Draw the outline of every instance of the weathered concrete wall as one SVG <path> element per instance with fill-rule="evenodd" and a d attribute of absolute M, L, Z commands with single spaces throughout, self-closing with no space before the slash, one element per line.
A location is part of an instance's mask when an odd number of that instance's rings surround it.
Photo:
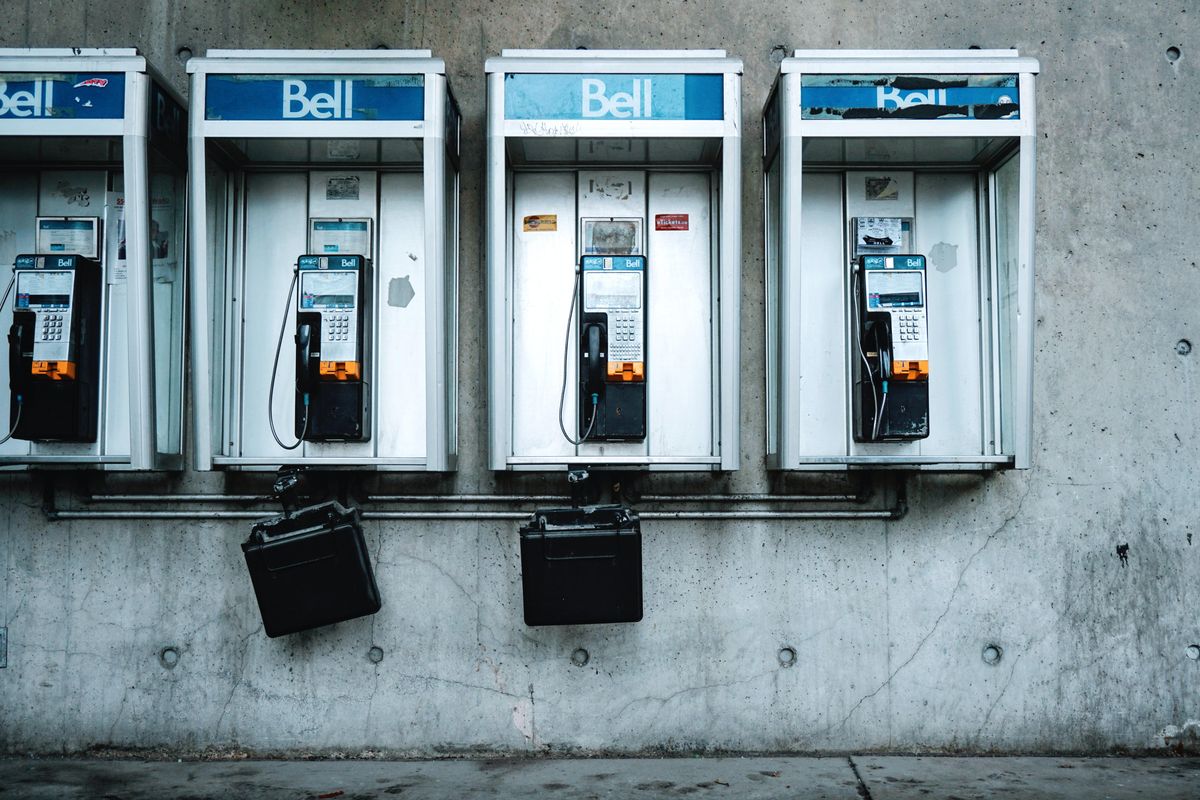
<path fill-rule="evenodd" d="M 444 58 L 464 113 L 461 472 L 435 490 L 526 490 L 535 484 L 486 472 L 480 239 L 485 58 L 505 47 L 722 47 L 745 59 L 743 470 L 730 478 L 688 481 L 691 490 L 764 491 L 761 204 L 758 113 L 783 52 L 798 47 L 1015 47 L 1040 59 L 1036 469 L 986 478 L 919 477 L 911 485 L 912 513 L 899 522 L 647 524 L 645 622 L 634 626 L 528 629 L 521 622 L 516 531 L 513 523 L 369 525 L 385 607 L 376 617 L 278 641 L 263 636 L 238 547 L 246 524 L 47 523 L 30 477 L 5 476 L 0 559 L 0 615 L 9 633 L 8 667 L 0 671 L 0 750 L 56 751 L 98 745 L 417 752 L 583 750 L 1100 750 L 1161 745 L 1160 731 L 1200 715 L 1200 661 L 1188 659 L 1188 646 L 1200 642 L 1200 549 L 1195 486 L 1200 448 L 1198 354 L 1177 353 L 1180 339 L 1199 342 L 1197 245 L 1200 10 L 1189 3 L 1126 4 L 828 2 L 683 0 L 638 3 L 494 2 L 47 2 L 3 3 L 0 46 L 139 46 L 185 87 L 180 47 L 428 47 Z M 221 478 L 188 476 L 169 486 L 220 490 Z M 799 653 L 795 667 L 781 668 L 777 655 L 787 645 Z M 995 667 L 980 658 L 988 642 L 1004 648 Z M 158 658 L 164 647 L 178 648 L 179 661 L 168 670 Z M 570 662 L 580 646 L 591 653 L 585 668 Z M 397 478 L 393 490 L 431 485 Z"/>

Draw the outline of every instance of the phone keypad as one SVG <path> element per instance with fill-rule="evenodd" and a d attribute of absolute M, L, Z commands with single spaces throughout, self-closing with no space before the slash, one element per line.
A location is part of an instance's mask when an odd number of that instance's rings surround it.
<path fill-rule="evenodd" d="M 924 340 L 924 331 L 925 321 L 923 312 L 900 312 L 894 314 L 898 330 L 894 332 L 900 342 L 911 341 L 915 342 Z"/>
<path fill-rule="evenodd" d="M 609 329 L 607 361 L 628 361 L 632 362 L 643 361 L 642 333 L 642 317 L 640 313 L 632 314 L 616 314 L 609 312 Z"/>
<path fill-rule="evenodd" d="M 323 338 L 329 342 L 350 341 L 353 321 L 351 312 L 334 312 L 324 314 L 323 319 L 325 323 L 326 329 L 323 333 Z"/>
<path fill-rule="evenodd" d="M 45 313 L 41 315 L 42 324 L 37 341 L 49 342 L 54 341 L 62 341 L 64 336 L 64 324 L 67 320 L 66 316 L 62 313 Z"/>

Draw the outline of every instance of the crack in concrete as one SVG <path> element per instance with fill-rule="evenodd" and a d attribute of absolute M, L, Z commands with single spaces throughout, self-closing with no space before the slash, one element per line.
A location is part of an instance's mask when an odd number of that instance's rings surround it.
<path fill-rule="evenodd" d="M 240 646 L 239 664 L 237 674 L 214 728 L 214 735 L 220 737 L 221 726 L 236 693 L 243 681 L 246 667 L 250 638 L 259 632 L 263 627 L 261 622 L 250 632 L 239 638 Z"/>
<path fill-rule="evenodd" d="M 623 706 L 613 715 L 614 719 L 620 717 L 633 705 L 644 702 L 653 701 L 663 705 L 684 694 L 720 688 L 726 688 L 755 681 L 769 675 L 777 675 L 778 669 L 770 669 L 739 680 L 683 688 L 664 697 L 646 696 L 632 699 Z"/>
<path fill-rule="evenodd" d="M 976 740 L 980 737 L 990 721 L 993 713 L 1004 696 L 1012 681 L 1014 673 L 1022 654 L 1019 654 L 1014 657 L 1012 665 L 1004 685 L 999 693 L 988 709 L 984 718 L 975 735 Z"/>
<path fill-rule="evenodd" d="M 123 694 L 118 711 L 109 729 L 107 739 L 110 744 L 115 744 L 113 739 L 116 728 L 125 710 L 130 686 L 123 690 Z"/>
<path fill-rule="evenodd" d="M 1013 511 L 985 538 L 984 543 L 969 557 L 959 574 L 955 585 L 942 612 L 905 661 L 895 668 L 879 686 L 859 699 L 838 723 L 827 726 L 821 733 L 826 734 L 835 729 L 843 727 L 863 704 L 877 695 L 891 684 L 893 679 L 910 664 L 914 661 L 925 645 L 938 629 L 944 619 L 952 608 L 955 599 L 965 580 L 965 576 L 978 556 L 989 547 L 993 540 L 1007 529 L 1010 524 L 1019 516 L 1032 487 L 1028 482 Z"/>
<path fill-rule="evenodd" d="M 406 674 L 398 674 L 397 677 L 408 680 L 417 680 L 438 683 L 442 683 L 485 692 L 497 694 L 508 698 L 522 700 L 527 699 L 526 695 L 520 694 L 486 686 L 478 685 L 438 676 Z"/>
<path fill-rule="evenodd" d="M 431 560 L 421 558 L 410 554 L 402 553 L 398 557 L 426 565 L 447 579 L 465 597 L 478 609 L 479 603 L 475 596 L 464 588 L 458 580 L 437 563 Z M 401 567 L 402 565 L 394 561 L 381 561 L 377 562 L 381 565 L 396 567 Z"/>

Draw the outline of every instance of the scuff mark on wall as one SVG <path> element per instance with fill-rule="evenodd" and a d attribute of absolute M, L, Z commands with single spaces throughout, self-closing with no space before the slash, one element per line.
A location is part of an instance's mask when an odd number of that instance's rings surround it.
<path fill-rule="evenodd" d="M 89 207 L 91 202 L 90 194 L 87 186 L 72 186 L 69 182 L 60 180 L 57 184 L 56 188 L 56 192 L 66 200 L 68 204 L 77 205 L 84 207 Z"/>
<path fill-rule="evenodd" d="M 1128 543 L 1117 545 L 1116 549 L 1116 553 L 1120 560 L 1122 568 L 1127 567 L 1128 563 L 1129 546 Z"/>
<path fill-rule="evenodd" d="M 958 264 L 957 253 L 958 246 L 945 242 L 939 242 L 932 247 L 929 257 L 930 262 L 938 272 L 945 273 L 955 268 Z"/>

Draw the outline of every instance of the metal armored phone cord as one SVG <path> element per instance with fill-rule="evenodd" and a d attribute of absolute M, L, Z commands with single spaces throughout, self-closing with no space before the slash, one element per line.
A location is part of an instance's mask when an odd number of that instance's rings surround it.
<path fill-rule="evenodd" d="M 578 440 L 574 439 L 567 433 L 563 420 L 563 414 L 568 377 L 569 353 L 572 327 L 571 323 L 574 316 L 581 277 L 581 269 L 576 269 L 570 307 L 567 321 L 563 355 L 563 371 L 558 414 L 558 423 L 563 436 L 574 446 L 578 446 L 586 441 L 593 429 L 596 419 L 599 399 L 596 393 L 592 393 L 592 404 L 590 420 L 584 435 Z"/>
<path fill-rule="evenodd" d="M 23 407 L 23 398 L 19 393 L 16 397 L 17 405 L 17 412 L 10 430 L 3 438 L 0 438 L 0 444 L 3 444 L 10 440 L 15 433 L 19 424 Z M 0 311 L 6 304 L 10 293 L 15 283 L 16 272 L 14 271 L 13 275 L 8 284 L 0 301 Z"/>
<path fill-rule="evenodd" d="M 866 378 L 871 387 L 874 418 L 874 422 L 871 439 L 875 440 L 878 433 L 879 421 L 882 413 L 871 370 L 870 364 L 863 350 L 862 341 L 863 312 L 861 308 L 861 294 L 858 290 L 863 278 L 861 274 L 862 267 L 858 266 L 854 269 L 853 306 L 855 317 L 855 336 L 858 352 L 866 370 Z"/>
<path fill-rule="evenodd" d="M 294 450 L 302 444 L 306 435 L 309 422 L 309 393 L 303 393 L 304 413 L 304 420 L 300 437 L 291 445 L 284 444 L 276 430 L 273 417 L 273 402 L 282 343 L 287 324 L 288 312 L 297 283 L 299 270 L 295 268 L 283 312 L 271 376 L 268 404 L 268 418 L 271 434 L 278 445 L 285 450 Z"/>

